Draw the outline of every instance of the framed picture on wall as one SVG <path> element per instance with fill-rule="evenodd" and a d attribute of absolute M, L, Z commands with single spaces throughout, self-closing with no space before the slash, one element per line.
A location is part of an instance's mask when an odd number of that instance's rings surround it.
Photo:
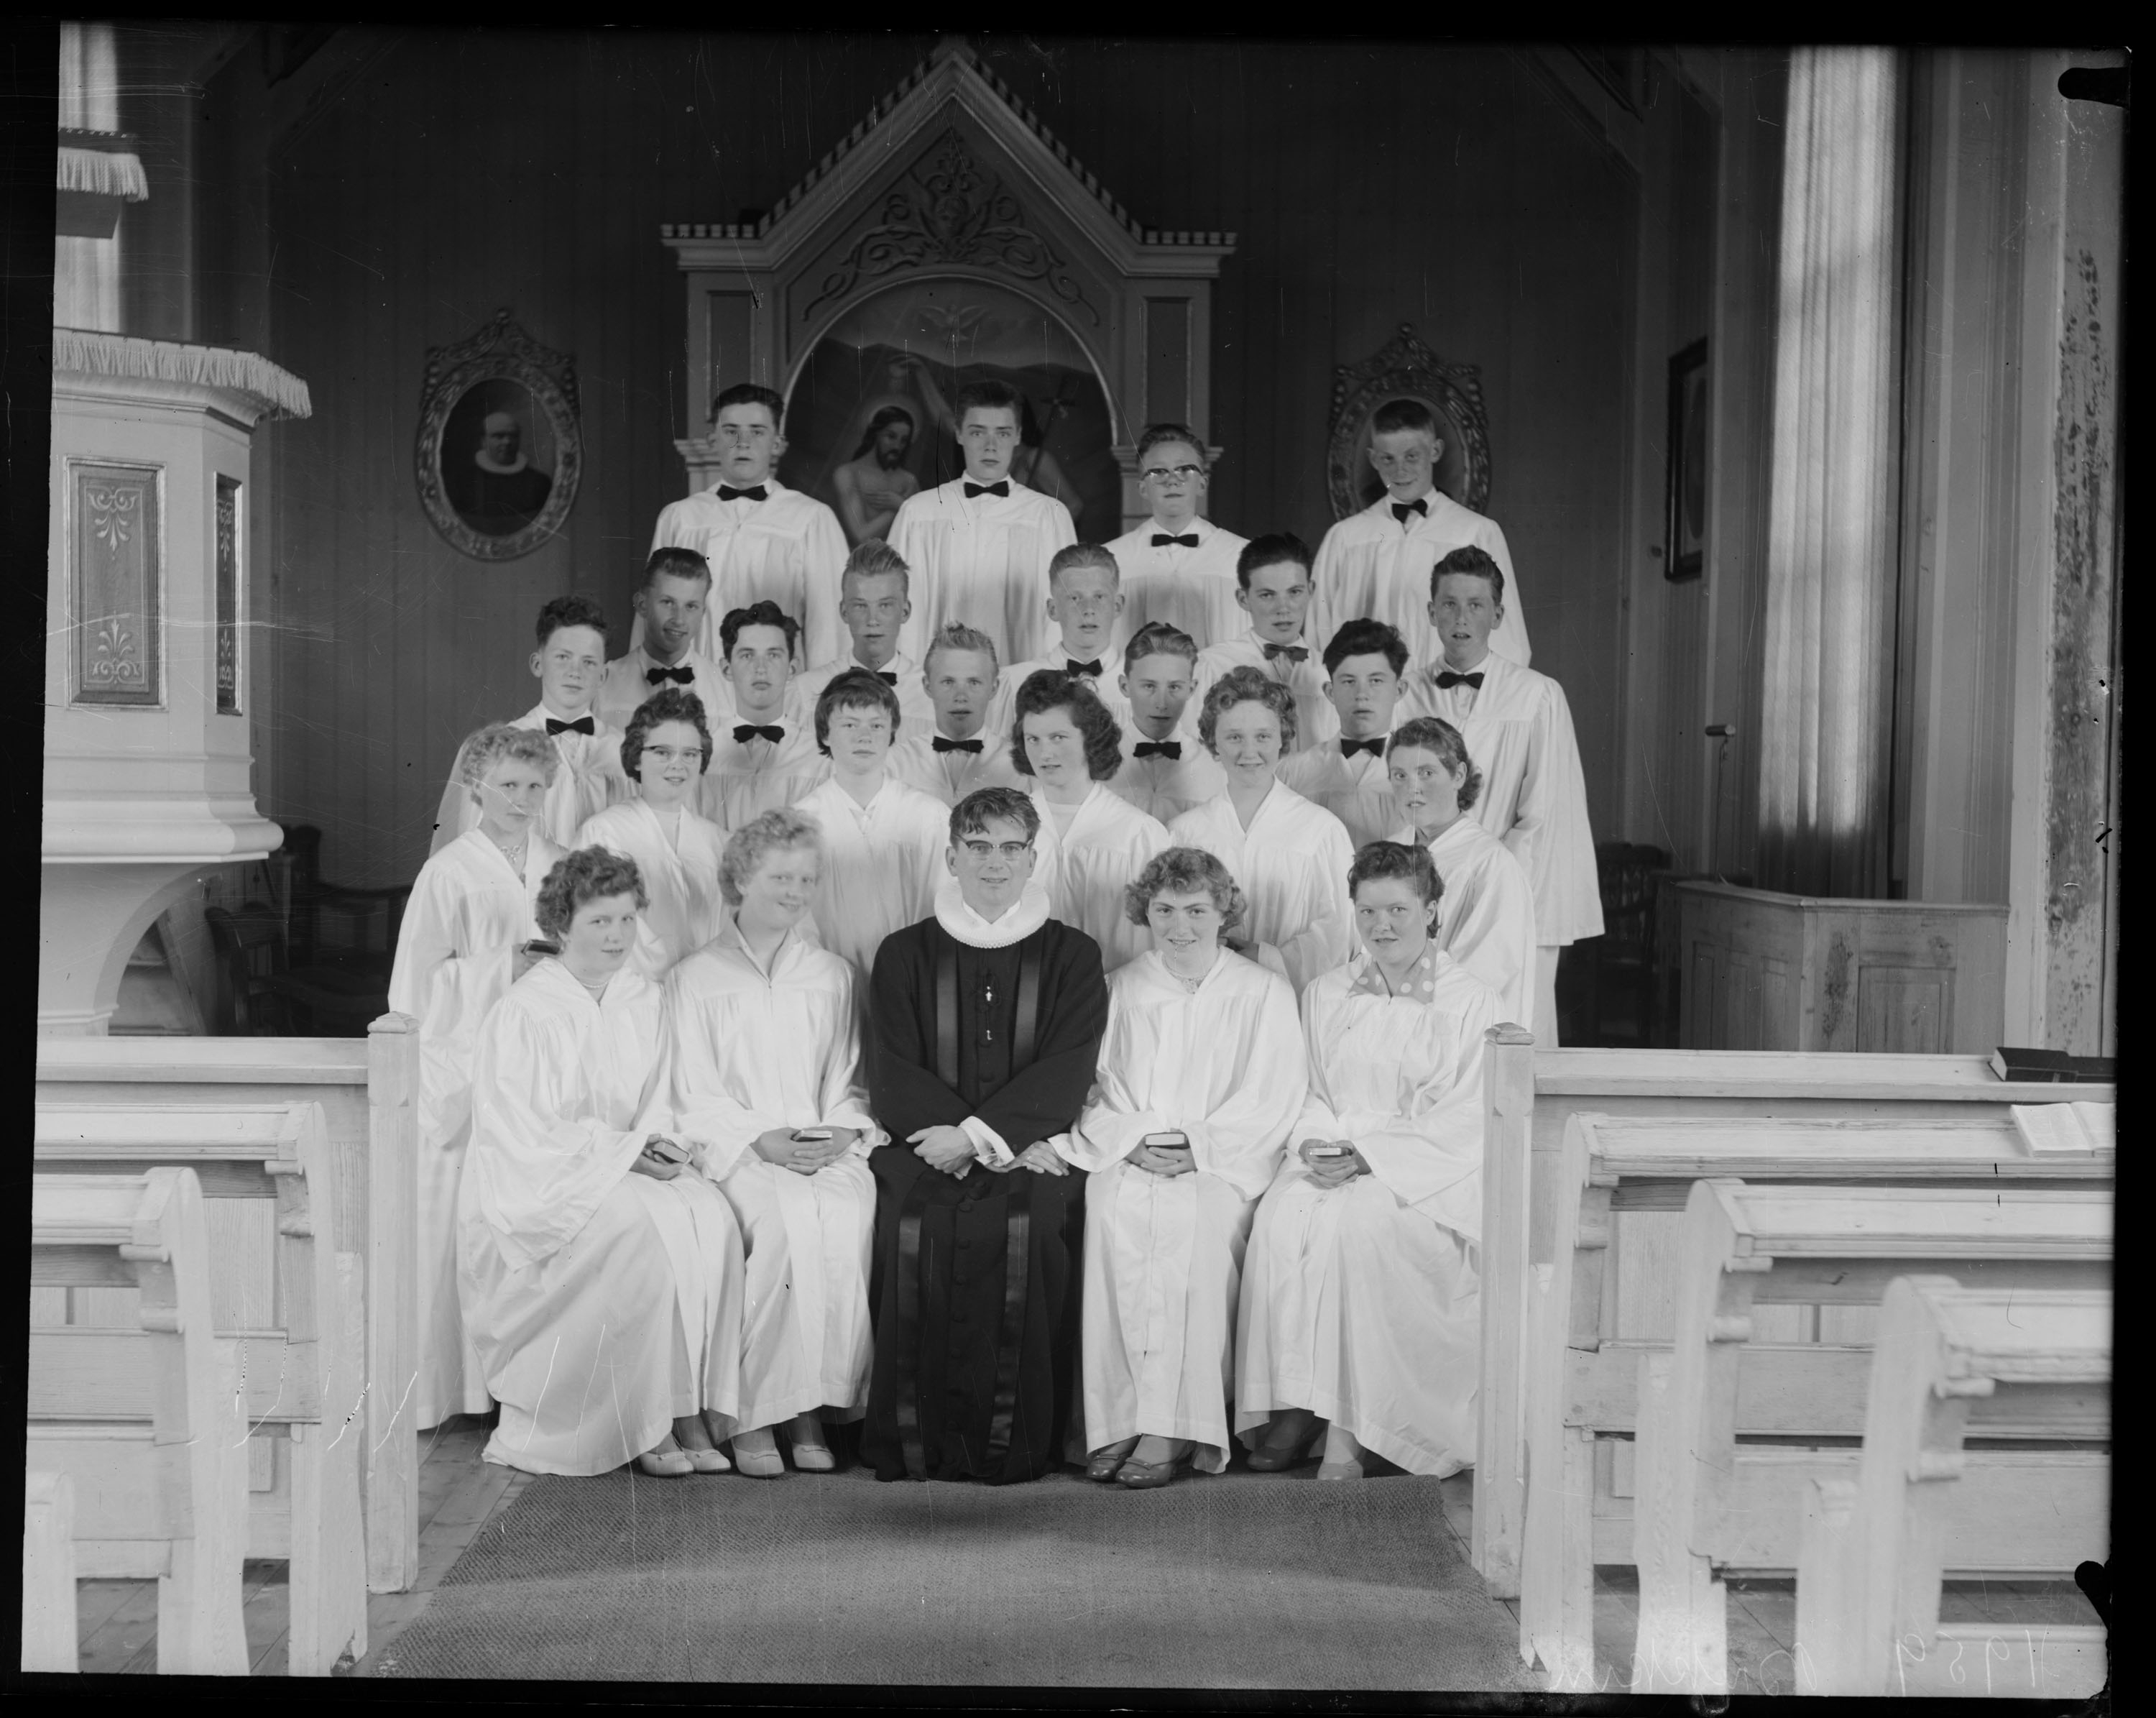
<path fill-rule="evenodd" d="M 531 552 L 560 529 L 573 502 L 582 463 L 576 378 L 572 361 L 534 341 L 502 311 L 479 332 L 454 346 L 429 349 L 424 379 L 415 471 L 421 505 L 438 532 L 459 551 L 480 560 L 507 560 Z"/>
<path fill-rule="evenodd" d="M 1707 342 L 1702 338 L 1671 358 L 1669 366 L 1665 563 L 1665 578 L 1673 581 L 1698 579 L 1703 572 L 1707 489 Z"/>

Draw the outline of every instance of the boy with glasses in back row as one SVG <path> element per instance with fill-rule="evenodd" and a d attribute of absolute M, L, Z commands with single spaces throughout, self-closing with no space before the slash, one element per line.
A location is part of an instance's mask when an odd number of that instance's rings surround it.
<path fill-rule="evenodd" d="M 1152 507 L 1152 517 L 1136 529 L 1106 545 L 1122 569 L 1126 600 L 1125 623 L 1133 633 L 1152 623 L 1165 624 L 1190 635 L 1201 649 L 1244 631 L 1248 621 L 1235 602 L 1237 559 L 1246 540 L 1217 526 L 1202 515 L 1209 481 L 1206 454 L 1195 431 L 1178 423 L 1152 424 L 1140 435 L 1137 454 L 1140 496 Z"/>

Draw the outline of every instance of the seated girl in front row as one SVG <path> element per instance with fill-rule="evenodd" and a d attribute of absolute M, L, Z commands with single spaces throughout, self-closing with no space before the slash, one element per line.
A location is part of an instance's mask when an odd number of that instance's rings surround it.
<path fill-rule="evenodd" d="M 575 851 L 552 866 L 538 892 L 538 924 L 562 951 L 533 966 L 496 1006 L 480 1030 L 473 1088 L 473 1124 L 459 1199 L 459 1289 L 465 1323 L 501 1413 L 485 1458 L 529 1472 L 567 1475 L 603 1474 L 634 1458 L 647 1474 L 670 1477 L 728 1469 L 714 1441 L 732 1433 L 738 1412 L 743 1269 L 740 1231 L 722 1194 L 683 1164 L 688 1153 L 651 1124 L 665 1026 L 661 991 L 626 964 L 647 898 L 634 862 L 599 846 Z"/>

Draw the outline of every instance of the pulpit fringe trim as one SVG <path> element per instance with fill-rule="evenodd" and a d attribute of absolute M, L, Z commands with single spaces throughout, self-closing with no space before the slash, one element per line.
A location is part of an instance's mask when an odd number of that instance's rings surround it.
<path fill-rule="evenodd" d="M 312 413 L 306 383 L 256 353 L 57 327 L 54 332 L 54 372 L 136 378 L 227 389 L 251 396 L 271 414 L 305 419 Z"/>

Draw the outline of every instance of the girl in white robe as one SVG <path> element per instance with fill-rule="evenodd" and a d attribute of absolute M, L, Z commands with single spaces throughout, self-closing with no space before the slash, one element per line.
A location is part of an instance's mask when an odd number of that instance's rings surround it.
<path fill-rule="evenodd" d="M 485 1414 L 492 1407 L 478 1357 L 465 1332 L 457 1294 L 456 1203 L 470 1132 L 473 1065 L 481 1023 L 528 964 L 521 945 L 540 935 L 534 908 L 541 882 L 561 854 L 537 826 L 559 764 L 556 747 L 542 731 L 501 723 L 476 732 L 460 747 L 459 759 L 477 824 L 429 859 L 416 879 L 402 920 L 389 985 L 388 1006 L 417 1021 L 420 1078 L 416 1098 L 417 1175 L 416 1295 L 418 1337 L 418 1372 L 411 1388 L 408 1424 L 425 1429 L 457 1413 Z"/>
<path fill-rule="evenodd" d="M 635 860 L 650 903 L 639 918 L 632 965 L 655 984 L 681 959 L 711 939 L 724 913 L 717 874 L 725 833 L 692 808 L 700 779 L 709 765 L 713 744 L 702 701 L 693 692 L 670 685 L 637 707 L 622 738 L 624 774 L 636 784 L 638 798 L 603 810 L 581 826 L 575 847 L 603 846 Z"/>
<path fill-rule="evenodd" d="M 736 1211 L 747 1247 L 747 1313 L 742 1330 L 742 1407 L 733 1453 L 742 1472 L 762 1478 L 783 1472 L 771 1428 L 786 1425 L 798 1468 L 825 1472 L 832 1467 L 821 1418 L 857 1421 L 865 1410 L 871 1355 L 867 1283 L 876 1198 L 868 1154 L 886 1139 L 870 1114 L 862 1075 L 857 975 L 851 964 L 803 937 L 821 864 L 817 824 L 798 811 L 777 811 L 754 820 L 729 841 L 722 873 L 732 908 L 714 941 L 676 967 L 668 983 L 672 1014 L 664 1098 L 682 1139 Z M 821 1130 L 829 1139 L 801 1140 L 801 1130 Z"/>
<path fill-rule="evenodd" d="M 1475 1462 L 1480 1317 L 1476 1258 L 1481 1204 L 1484 1033 L 1499 1017 L 1496 994 L 1430 942 L 1440 888 L 1430 855 L 1422 847 L 1373 842 L 1356 856 L 1354 902 L 1364 955 L 1322 976 L 1302 999 L 1311 1087 L 1291 1152 L 1259 1206 L 1246 1257 L 1237 1336 L 1236 1426 L 1260 1471 L 1288 1466 L 1325 1422 L 1324 1479 L 1360 1479 L 1365 1451 L 1414 1473 L 1443 1477 Z"/>
<path fill-rule="evenodd" d="M 653 1101 L 667 1036 L 663 993 L 627 964 L 643 891 L 633 862 L 599 848 L 572 852 L 550 872 L 538 902 L 541 921 L 562 947 L 521 980 L 485 1023 L 475 1072 L 472 1143 L 459 1201 L 460 1289 L 466 1319 L 501 1414 L 485 1458 L 528 1472 L 577 1476 L 605 1474 L 635 1458 L 644 1472 L 669 1478 L 727 1469 L 712 1440 L 733 1430 L 738 1406 L 742 1258 L 738 1228 L 722 1195 L 684 1163 L 687 1154 L 654 1126 Z"/>
<path fill-rule="evenodd" d="M 1221 939 L 1241 913 L 1240 891 L 1215 856 L 1187 846 L 1162 852 L 1129 887 L 1129 917 L 1146 918 L 1152 949 L 1113 974 L 1096 1085 L 1077 1126 L 1058 1149 L 1087 1171 L 1081 1343 L 1083 1407 L 1089 1477 L 1141 1489 L 1166 1483 L 1183 1459 L 1204 1474 L 1222 1471 L 1229 1452 L 1235 1318 L 1243 1252 L 1256 1201 L 1271 1179 L 1306 1095 L 1305 1054 L 1291 987 L 1284 978 L 1232 952 Z M 1159 1149 L 1148 1137 L 1180 1134 L 1188 1149 Z"/>
<path fill-rule="evenodd" d="M 1111 972 L 1151 947 L 1150 935 L 1127 917 L 1124 891 L 1150 861 L 1169 845 L 1167 830 L 1155 819 L 1116 795 L 1107 784 L 1122 766 L 1121 726 L 1084 677 L 1041 669 L 1022 683 L 1014 695 L 1013 764 L 1021 774 L 1033 778 L 1029 790 L 1041 820 L 1034 874 L 1050 896 L 1051 916 L 1089 934 L 1101 948 L 1103 969 Z"/>
<path fill-rule="evenodd" d="M 1440 718 L 1423 717 L 1403 724 L 1389 743 L 1386 762 L 1398 827 L 1390 840 L 1428 847 L 1443 885 L 1436 939 L 1437 946 L 1499 992 L 1502 1018 L 1531 1031 L 1534 1026 L 1536 945 L 1532 888 L 1523 867 L 1470 813 L 1483 784 L 1457 731 Z"/>
<path fill-rule="evenodd" d="M 1277 781 L 1280 758 L 1294 745 L 1297 723 L 1292 692 L 1260 670 L 1233 669 L 1207 690 L 1199 721 L 1199 735 L 1228 778 L 1226 793 L 1177 817 L 1168 829 L 1172 843 L 1204 847 L 1225 864 L 1248 898 L 1248 937 L 1277 949 L 1299 995 L 1317 976 L 1346 959 L 1351 941 L 1347 877 L 1354 849 L 1339 819 Z"/>

